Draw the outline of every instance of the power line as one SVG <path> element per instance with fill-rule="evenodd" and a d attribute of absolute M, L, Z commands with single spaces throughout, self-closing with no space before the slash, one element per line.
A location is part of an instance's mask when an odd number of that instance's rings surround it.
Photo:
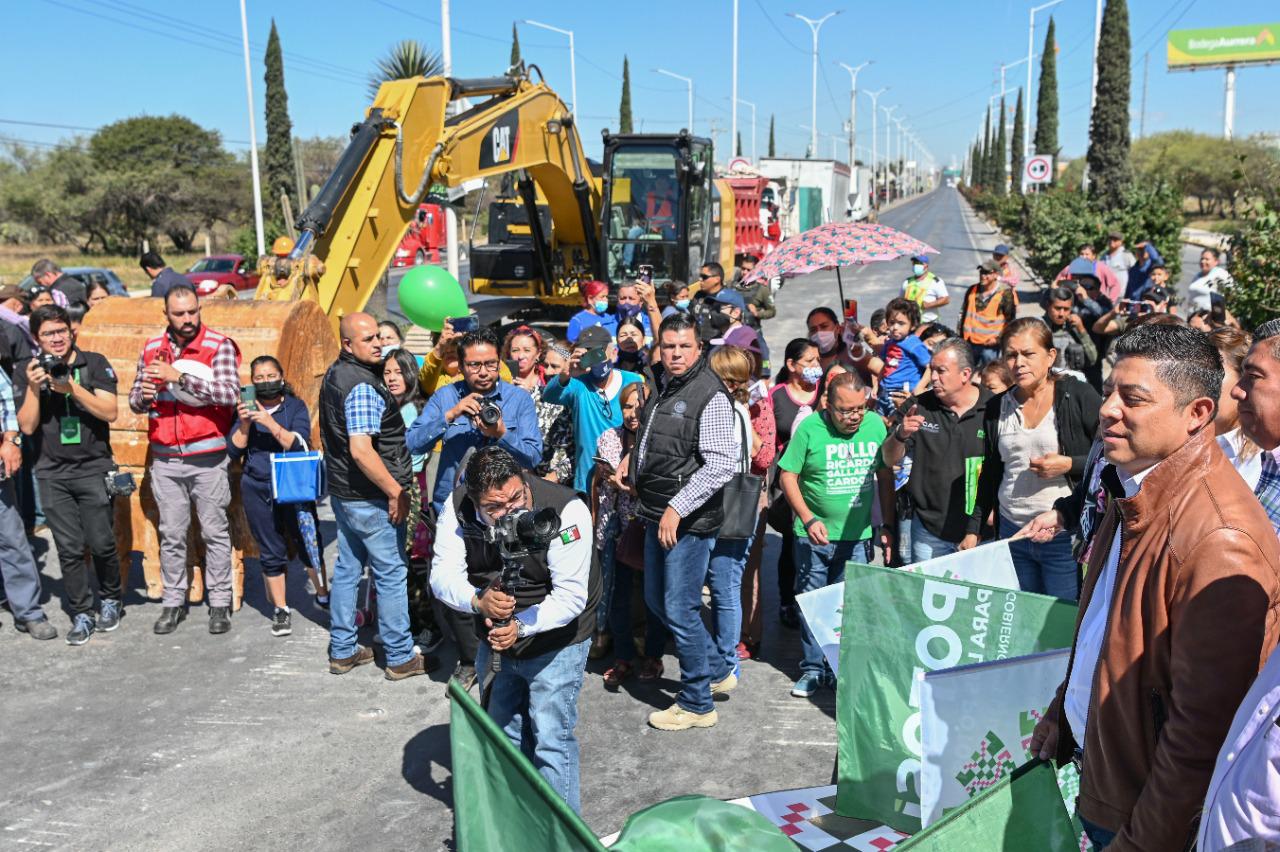
<path fill-rule="evenodd" d="M 795 50 L 801 53 L 807 53 L 808 51 L 792 42 L 781 30 L 774 21 L 772 17 L 762 4 L 760 0 L 754 0 L 755 4 L 771 27 L 783 42 Z"/>

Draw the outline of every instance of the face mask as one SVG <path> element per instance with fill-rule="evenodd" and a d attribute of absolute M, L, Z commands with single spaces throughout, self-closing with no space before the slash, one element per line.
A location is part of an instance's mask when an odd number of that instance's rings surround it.
<path fill-rule="evenodd" d="M 835 331 L 824 330 L 813 332 L 809 337 L 810 341 L 818 348 L 821 354 L 828 354 L 836 347 L 837 337 Z"/>
<path fill-rule="evenodd" d="M 630 317 L 637 316 L 641 313 L 642 306 L 633 304 L 618 304 L 617 313 L 620 320 Z"/>
<path fill-rule="evenodd" d="M 691 300 L 687 299 L 682 299 L 680 300 L 676 300 L 674 304 L 677 309 L 681 311 L 687 311 L 690 305 Z"/>
<path fill-rule="evenodd" d="M 925 267 L 921 264 L 914 264 L 912 267 L 914 276 L 919 277 L 923 275 L 925 271 Z"/>
<path fill-rule="evenodd" d="M 381 353 L 384 358 L 390 353 L 401 348 L 401 344 L 395 343 L 397 344 L 385 344 L 381 346 Z"/>
<path fill-rule="evenodd" d="M 596 313 L 602 314 L 608 311 L 608 300 L 598 300 L 593 303 L 593 307 Z"/>
<path fill-rule="evenodd" d="M 804 367 L 801 373 L 802 379 L 808 384 L 817 384 L 821 379 L 823 375 L 823 371 L 820 366 Z"/>
<path fill-rule="evenodd" d="M 608 360 L 600 363 L 592 365 L 589 369 L 589 373 L 595 381 L 601 382 L 608 378 L 612 367 Z"/>
<path fill-rule="evenodd" d="M 253 382 L 256 394 L 260 398 L 273 399 L 282 395 L 284 382 L 281 380 L 273 380 L 275 381 Z"/>

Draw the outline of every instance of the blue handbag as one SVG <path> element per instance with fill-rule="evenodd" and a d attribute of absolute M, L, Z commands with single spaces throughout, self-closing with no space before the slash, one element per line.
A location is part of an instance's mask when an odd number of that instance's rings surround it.
<path fill-rule="evenodd" d="M 274 502 L 281 504 L 314 503 L 324 496 L 326 488 L 325 469 L 322 452 L 305 449 L 301 451 L 274 453 L 270 454 L 272 498 Z M 299 435 L 294 433 L 298 441 L 306 448 L 306 441 Z"/>

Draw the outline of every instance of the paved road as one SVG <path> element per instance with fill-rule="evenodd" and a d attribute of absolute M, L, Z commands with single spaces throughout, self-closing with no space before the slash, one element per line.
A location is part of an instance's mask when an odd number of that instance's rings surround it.
<path fill-rule="evenodd" d="M 225 636 L 209 636 L 201 608 L 170 637 L 157 637 L 149 630 L 160 605 L 143 600 L 141 571 L 135 569 L 129 584 L 123 627 L 75 649 L 58 640 L 40 644 L 16 633 L 6 612 L 0 634 L 4 710 L 0 733 L 0 847 L 27 849 L 250 850 L 273 847 L 346 850 L 364 845 L 387 850 L 448 848 L 451 836 L 451 786 L 444 676 L 455 660 L 446 650 L 441 670 L 428 677 L 390 684 L 372 666 L 338 678 L 326 673 L 326 617 L 310 603 L 296 574 L 290 578 L 295 630 L 291 638 L 271 638 L 257 571 L 250 569 L 246 604 Z M 668 677 L 656 685 L 608 694 L 600 682 L 601 665 L 592 664 L 580 699 L 584 817 L 601 836 L 618 830 L 627 815 L 657 801 L 689 792 L 724 797 L 830 782 L 836 743 L 833 692 L 800 701 L 787 695 L 799 660 L 798 637 L 767 619 L 764 660 L 744 664 L 742 686 L 719 705 L 722 721 L 713 729 L 673 734 L 648 729 L 646 714 L 669 704 L 676 689 L 676 660 L 666 657 Z M 886 214 L 885 221 L 921 237 L 943 252 L 935 268 L 949 280 L 966 283 L 983 240 L 954 191 L 941 190 Z M 817 275 L 789 282 L 779 295 L 779 316 L 765 327 L 771 340 L 784 341 L 801 332 L 805 311 L 819 301 L 835 305 L 834 282 Z M 887 300 L 906 264 L 855 271 L 849 284 L 868 305 Z M 37 540 L 48 610 L 65 633 L 60 573 L 46 539 Z M 776 611 L 776 536 L 769 536 L 764 582 L 767 611 Z"/>

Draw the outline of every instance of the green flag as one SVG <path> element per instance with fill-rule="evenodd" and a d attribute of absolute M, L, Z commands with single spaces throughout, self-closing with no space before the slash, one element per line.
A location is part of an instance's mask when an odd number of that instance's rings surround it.
<path fill-rule="evenodd" d="M 604 852 L 605 847 L 465 690 L 451 680 L 447 689 L 452 700 L 450 731 L 457 848 L 462 852 L 483 852 L 500 849 L 535 849 Z M 795 845 L 763 815 L 742 806 L 700 796 L 682 796 L 642 809 L 629 817 L 611 852 L 665 852 L 674 848 L 687 852 L 729 852 L 795 852 Z"/>
<path fill-rule="evenodd" d="M 876 820 L 911 835 L 921 830 L 920 776 L 922 747 L 921 740 L 920 682 L 923 672 L 1071 646 L 1077 607 L 1052 597 L 850 562 L 846 572 L 837 697 L 838 763 L 837 813 L 843 816 Z"/>
<path fill-rule="evenodd" d="M 1059 790 L 1057 777 L 1050 765 L 1041 761 L 1034 761 L 1019 768 L 986 791 L 950 812 L 943 819 L 897 846 L 894 850 L 946 850 L 950 852 L 981 852 L 1037 850 L 1041 852 L 1076 852 L 1080 847 L 1079 834 L 1068 817 Z"/>

